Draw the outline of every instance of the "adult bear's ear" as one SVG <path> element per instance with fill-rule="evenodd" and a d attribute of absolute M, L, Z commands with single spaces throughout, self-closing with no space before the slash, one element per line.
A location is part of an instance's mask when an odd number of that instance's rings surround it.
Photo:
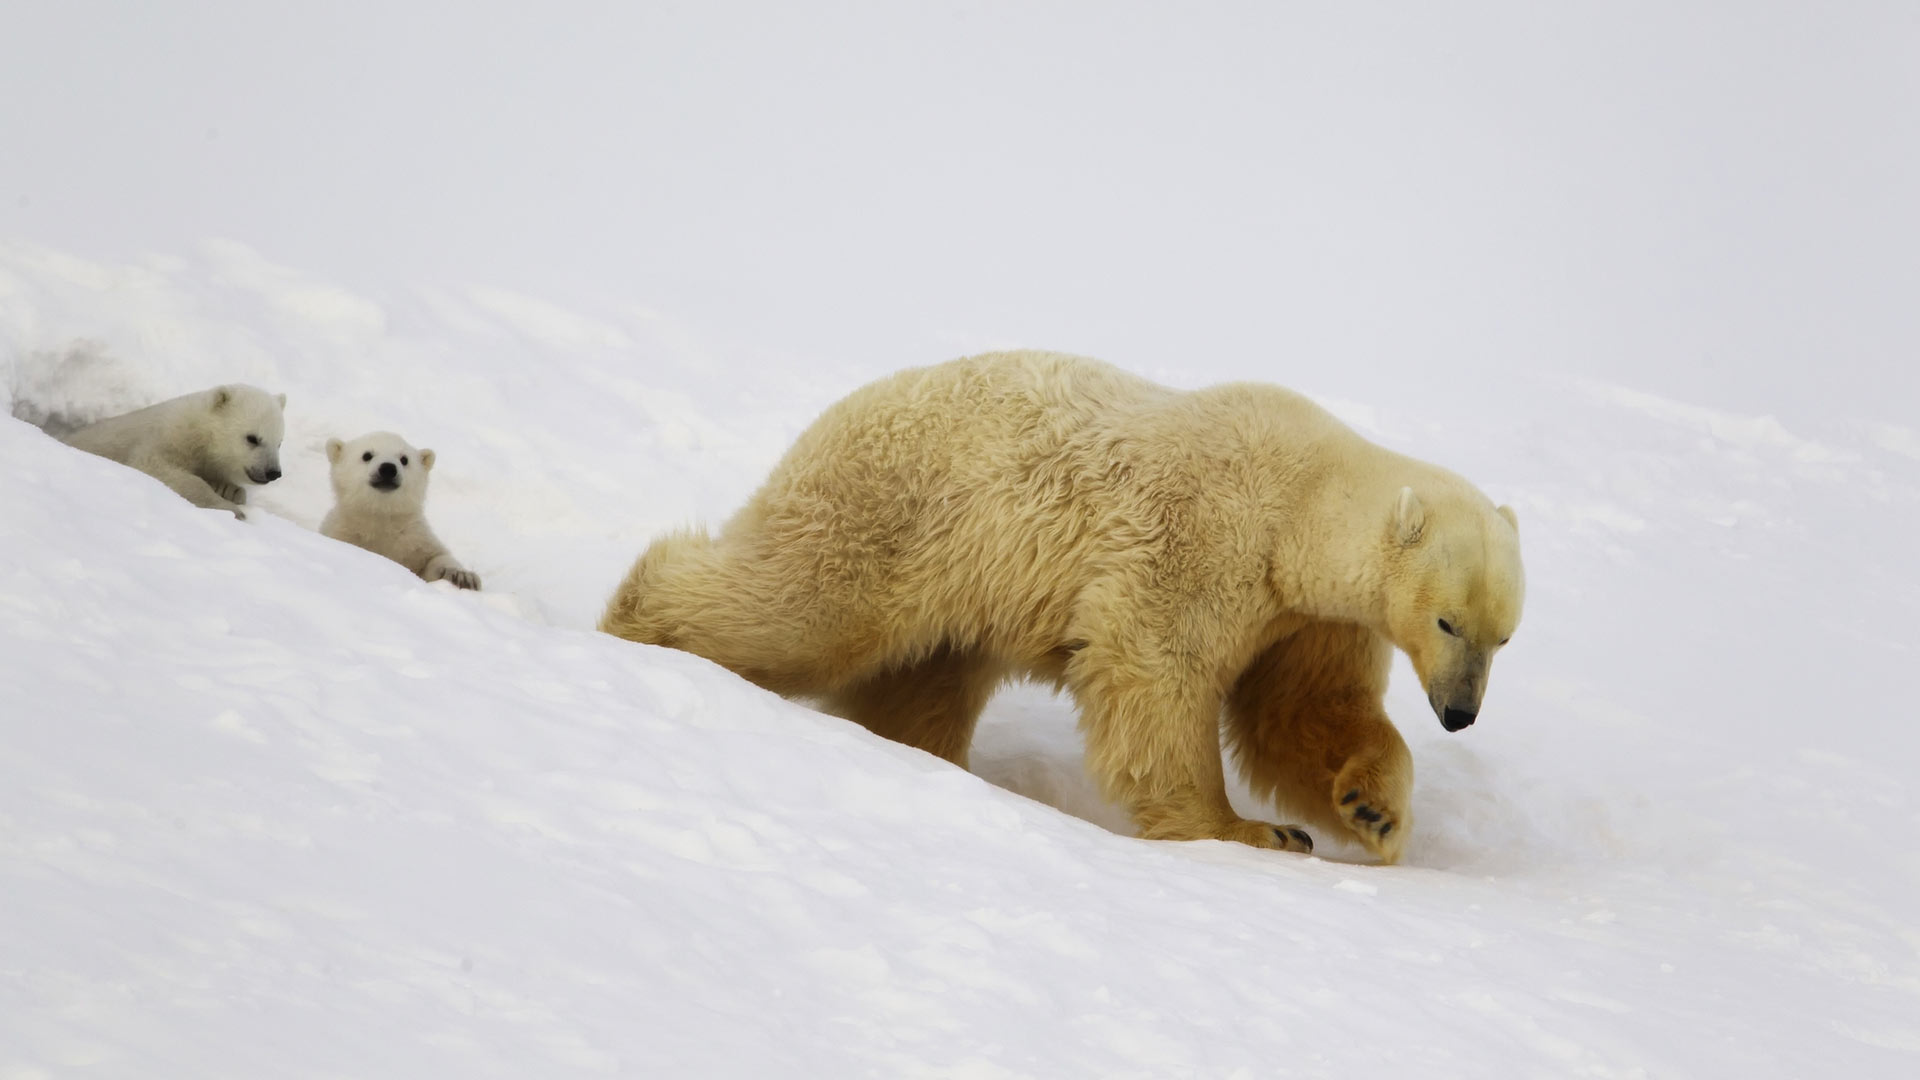
<path fill-rule="evenodd" d="M 1395 533 L 1401 544 L 1410 546 L 1419 542 L 1423 534 L 1425 511 L 1423 504 L 1411 487 L 1403 487 L 1400 492 L 1395 512 Z"/>
<path fill-rule="evenodd" d="M 1510 505 L 1502 505 L 1497 507 L 1497 511 L 1517 532 L 1518 526 L 1516 513 Z"/>
<path fill-rule="evenodd" d="M 325 445 L 325 452 L 330 464 L 337 463 L 344 447 L 343 441 L 338 438 L 329 438 Z"/>
<path fill-rule="evenodd" d="M 436 456 L 432 449 L 422 449 L 419 453 L 419 457 L 423 470 L 430 471 L 434 464 Z"/>
<path fill-rule="evenodd" d="M 285 393 L 281 393 L 276 396 L 276 399 L 280 407 L 284 410 L 287 398 Z"/>
<path fill-rule="evenodd" d="M 211 406 L 212 410 L 219 411 L 231 402 L 233 395 L 232 389 L 227 386 L 221 386 L 214 389 Z"/>

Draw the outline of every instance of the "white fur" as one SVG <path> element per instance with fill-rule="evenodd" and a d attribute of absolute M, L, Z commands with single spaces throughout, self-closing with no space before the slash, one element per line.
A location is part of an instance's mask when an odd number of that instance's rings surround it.
<path fill-rule="evenodd" d="M 416 449 L 395 433 L 377 431 L 347 442 L 331 438 L 326 445 L 336 503 L 319 528 L 323 535 L 355 545 L 395 561 L 429 582 L 444 579 L 459 588 L 479 589 L 480 578 L 457 562 L 429 527 L 424 515 L 429 473 L 436 459 L 432 449 Z"/>
<path fill-rule="evenodd" d="M 1224 789 L 1221 730 L 1252 787 L 1323 827 L 1344 829 L 1386 861 L 1398 858 L 1411 826 L 1412 756 L 1383 708 L 1393 646 L 1407 652 L 1441 723 L 1456 731 L 1477 716 L 1493 655 L 1518 625 L 1524 589 L 1515 519 L 1457 475 L 1369 443 L 1298 393 L 1251 382 L 1180 393 L 1085 358 L 1022 351 L 982 356 L 900 373 L 857 391 L 822 414 L 719 536 L 683 531 L 652 543 L 610 600 L 600 629 L 630 640 L 689 649 L 777 692 L 810 699 L 877 732 L 964 765 L 975 722 L 990 694 L 1009 675 L 1032 676 L 1070 690 L 1080 708 L 1089 770 L 1150 838 L 1221 838 L 1297 852 L 1312 847 L 1303 829 L 1239 818 Z"/>
<path fill-rule="evenodd" d="M 177 397 L 121 416 L 105 419 L 67 435 L 65 443 L 139 470 L 157 478 L 196 506 L 227 510 L 244 520 L 246 496 L 242 483 L 265 484 L 281 476 L 278 453 L 283 438 L 285 397 L 243 384 L 232 384 Z"/>

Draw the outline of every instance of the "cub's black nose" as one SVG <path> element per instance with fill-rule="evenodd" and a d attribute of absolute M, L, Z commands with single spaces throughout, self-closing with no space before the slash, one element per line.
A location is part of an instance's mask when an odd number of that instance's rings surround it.
<path fill-rule="evenodd" d="M 1458 731 L 1472 725 L 1477 717 L 1477 713 L 1454 708 L 1446 708 L 1442 717 L 1443 728 L 1450 732 Z"/>
<path fill-rule="evenodd" d="M 391 480 L 396 476 L 397 470 L 395 465 L 391 462 L 382 462 L 377 472 L 380 479 L 385 480 Z"/>
<path fill-rule="evenodd" d="M 278 479 L 282 476 L 282 472 L 278 469 L 269 469 L 265 474 L 266 482 L 272 482 Z"/>

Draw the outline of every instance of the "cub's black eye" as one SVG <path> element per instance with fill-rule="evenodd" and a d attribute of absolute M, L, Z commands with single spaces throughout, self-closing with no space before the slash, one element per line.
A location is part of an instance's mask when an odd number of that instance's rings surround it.
<path fill-rule="evenodd" d="M 1438 619 L 1438 627 L 1444 632 L 1453 636 L 1459 636 L 1457 631 L 1446 619 Z"/>
<path fill-rule="evenodd" d="M 253 434 L 250 434 L 245 437 L 248 445 L 255 447 L 259 446 L 261 442 L 258 436 Z"/>
<path fill-rule="evenodd" d="M 363 462 L 370 462 L 374 456 L 371 451 L 363 452 Z"/>
<path fill-rule="evenodd" d="M 400 464 L 404 467 L 409 464 L 409 457 L 403 454 L 400 459 Z"/>

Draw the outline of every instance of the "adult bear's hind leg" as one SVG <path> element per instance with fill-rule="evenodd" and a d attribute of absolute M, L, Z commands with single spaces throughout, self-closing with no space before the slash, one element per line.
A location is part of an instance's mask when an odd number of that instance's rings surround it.
<path fill-rule="evenodd" d="M 986 702 L 1005 676 L 1005 668 L 974 650 L 943 645 L 924 659 L 882 671 L 829 694 L 825 699 L 826 711 L 854 721 L 880 736 L 924 750 L 966 769 L 974 727 Z"/>
<path fill-rule="evenodd" d="M 819 628 L 824 620 L 812 596 L 796 597 L 765 561 L 738 556 L 702 531 L 683 531 L 658 538 L 638 558 L 609 601 L 598 626 L 601 631 L 631 641 L 680 649 L 710 660 L 767 689 L 786 695 L 819 693 L 843 680 L 847 660 L 830 652 Z"/>

